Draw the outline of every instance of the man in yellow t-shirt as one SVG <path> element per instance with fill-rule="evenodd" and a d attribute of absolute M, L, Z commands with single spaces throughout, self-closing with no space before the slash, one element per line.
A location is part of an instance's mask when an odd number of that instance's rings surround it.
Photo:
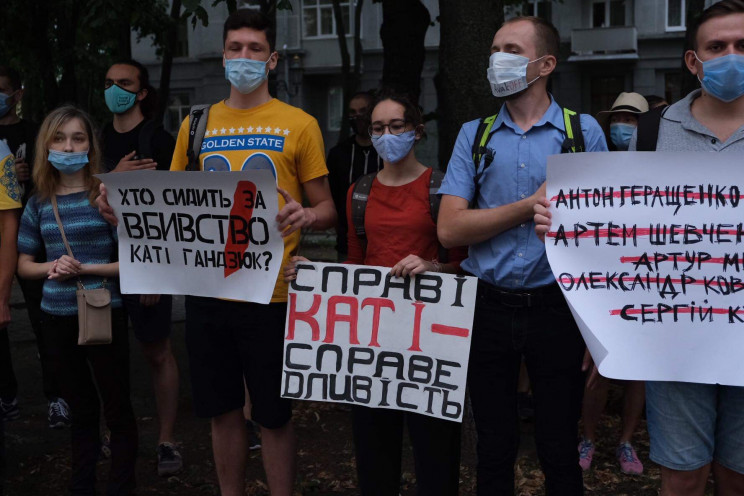
<path fill-rule="evenodd" d="M 12 419 L 18 417 L 18 410 L 16 398 L 17 388 L 15 376 L 11 364 L 10 350 L 7 326 L 11 319 L 9 303 L 12 282 L 17 262 L 17 244 L 18 220 L 21 207 L 21 194 L 16 174 L 13 155 L 5 142 L 0 141 L 0 341 L 0 381 L 5 387 L 6 391 L 0 391 L 0 423 L 4 422 L 5 418 Z"/>
<path fill-rule="evenodd" d="M 189 296 L 186 300 L 186 341 L 189 354 L 195 410 L 198 416 L 211 418 L 213 451 L 222 495 L 243 495 L 247 453 L 247 439 L 242 409 L 244 402 L 244 378 L 251 397 L 253 420 L 261 426 L 264 466 L 272 495 L 291 495 L 295 476 L 295 439 L 291 421 L 291 402 L 280 397 L 284 330 L 286 314 L 287 288 L 280 271 L 270 305 Z M 268 18 L 254 10 L 242 9 L 230 15 L 225 23 L 223 34 L 226 77 L 231 83 L 230 98 L 210 106 L 199 159 L 200 169 L 218 171 L 258 169 L 270 169 L 277 180 L 280 201 L 277 221 L 285 243 L 283 263 L 296 251 L 301 228 L 326 229 L 335 225 L 336 214 L 328 184 L 322 137 L 316 120 L 301 110 L 271 98 L 268 89 L 267 73 L 276 67 L 278 55 L 274 50 L 275 36 Z M 170 170 L 185 170 L 188 160 L 189 123 L 187 118 L 181 126 Z M 304 209 L 300 204 L 304 192 L 311 206 Z"/>

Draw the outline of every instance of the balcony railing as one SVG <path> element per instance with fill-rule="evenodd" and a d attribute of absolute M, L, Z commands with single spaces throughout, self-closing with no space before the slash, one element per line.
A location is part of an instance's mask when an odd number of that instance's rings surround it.
<path fill-rule="evenodd" d="M 571 49 L 572 55 L 568 61 L 574 61 L 604 59 L 638 59 L 637 30 L 634 26 L 615 27 L 582 29 L 573 29 L 571 35 Z"/>

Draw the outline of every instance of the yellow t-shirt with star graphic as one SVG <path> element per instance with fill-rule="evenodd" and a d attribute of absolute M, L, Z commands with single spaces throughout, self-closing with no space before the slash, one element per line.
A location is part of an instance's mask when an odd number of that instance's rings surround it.
<path fill-rule="evenodd" d="M 232 109 L 222 101 L 210 107 L 207 122 L 207 129 L 202 143 L 199 161 L 202 170 L 215 171 L 266 169 L 273 171 L 279 186 L 289 192 L 295 200 L 302 203 L 302 184 L 306 182 L 328 174 L 325 159 L 323 139 L 316 119 L 300 109 L 275 99 L 251 109 Z M 180 127 L 171 167 L 171 171 L 185 171 L 188 161 L 187 153 L 188 149 L 189 125 L 187 116 Z M 283 267 L 297 248 L 300 238 L 300 230 L 284 239 Z M 283 279 L 283 270 L 280 269 L 271 302 L 287 302 L 287 285 Z M 279 195 L 279 210 L 284 206 L 284 199 Z"/>
<path fill-rule="evenodd" d="M 21 193 L 15 170 L 15 159 L 5 142 L 0 141 L 0 210 L 8 210 L 21 208 Z"/>

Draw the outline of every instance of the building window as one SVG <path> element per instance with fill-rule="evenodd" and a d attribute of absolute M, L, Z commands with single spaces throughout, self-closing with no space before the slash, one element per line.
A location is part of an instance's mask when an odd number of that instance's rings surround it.
<path fill-rule="evenodd" d="M 260 0 L 240 0 L 239 4 L 239 8 L 247 8 L 256 10 L 260 10 L 261 8 Z"/>
<path fill-rule="evenodd" d="M 328 129 L 331 131 L 340 131 L 343 109 L 343 92 L 342 87 L 338 86 L 329 88 L 328 97 Z"/>
<path fill-rule="evenodd" d="M 597 1 L 595 0 L 592 5 L 592 27 L 603 27 L 626 26 L 626 0 L 605 0 Z"/>
<path fill-rule="evenodd" d="M 552 17 L 552 0 L 529 0 L 523 3 L 521 11 L 522 15 L 535 16 L 550 21 Z"/>
<path fill-rule="evenodd" d="M 666 31 L 681 31 L 686 29 L 686 17 L 685 0 L 666 0 Z"/>
<path fill-rule="evenodd" d="M 334 16 L 332 0 L 303 0 L 303 34 L 305 38 L 319 38 L 336 36 L 338 32 Z M 345 30 L 345 34 L 350 33 L 350 1 L 340 2 Z"/>
<path fill-rule="evenodd" d="M 178 132 L 182 121 L 189 115 L 190 107 L 190 97 L 188 93 L 171 93 L 170 101 L 165 115 L 164 126 L 166 130 L 175 136 Z"/>

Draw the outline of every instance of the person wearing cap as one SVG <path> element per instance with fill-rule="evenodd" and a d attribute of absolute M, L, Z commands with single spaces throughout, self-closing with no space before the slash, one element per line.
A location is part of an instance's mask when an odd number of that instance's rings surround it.
<path fill-rule="evenodd" d="M 637 127 L 639 115 L 648 111 L 649 107 L 645 98 L 640 94 L 623 92 L 618 96 L 610 110 L 597 113 L 597 120 L 606 134 L 608 147 L 612 151 L 627 151 L 631 136 Z M 596 365 L 592 365 L 586 381 L 582 408 L 583 428 L 582 438 L 579 444 L 579 464 L 584 472 L 590 469 L 595 449 L 596 429 L 606 404 L 610 381 L 599 374 Z M 643 381 L 627 381 L 625 387 L 623 414 L 623 425 L 620 438 L 615 453 L 623 473 L 635 475 L 643 474 L 643 465 L 631 443 L 632 437 L 640 422 L 645 401 L 645 390 Z M 584 360 L 591 364 L 588 350 Z"/>
<path fill-rule="evenodd" d="M 632 136 L 637 127 L 639 115 L 648 111 L 649 107 L 648 103 L 642 95 L 632 92 L 622 92 L 617 98 L 609 111 L 602 111 L 598 113 L 597 120 L 605 132 L 608 138 L 608 146 L 610 151 L 627 151 Z"/>

